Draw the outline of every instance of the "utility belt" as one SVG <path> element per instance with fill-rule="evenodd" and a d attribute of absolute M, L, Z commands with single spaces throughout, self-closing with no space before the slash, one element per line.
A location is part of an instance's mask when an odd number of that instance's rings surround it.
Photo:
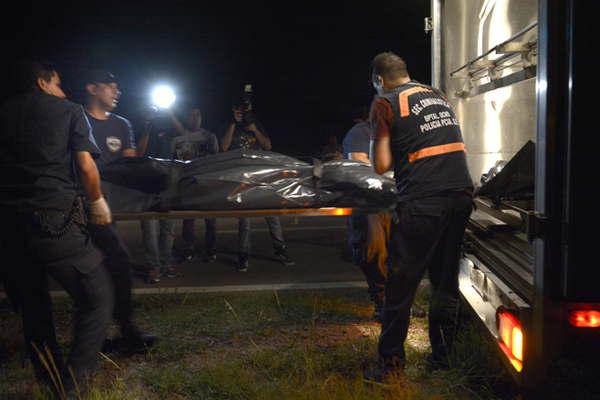
<path fill-rule="evenodd" d="M 83 200 L 81 196 L 77 196 L 74 201 L 70 210 L 64 211 L 46 209 L 36 210 L 30 215 L 30 221 L 32 228 L 40 233 L 44 236 L 54 238 L 60 238 L 66 234 L 75 224 L 86 227 L 87 219 Z"/>

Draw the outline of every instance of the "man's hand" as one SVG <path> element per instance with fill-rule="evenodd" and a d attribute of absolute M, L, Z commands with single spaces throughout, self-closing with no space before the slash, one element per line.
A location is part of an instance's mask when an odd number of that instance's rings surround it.
<path fill-rule="evenodd" d="M 271 151 L 272 147 L 271 141 L 270 140 L 268 136 L 257 127 L 257 125 L 253 122 L 245 127 L 244 129 L 253 133 L 262 149 L 267 151 Z"/>
<path fill-rule="evenodd" d="M 102 195 L 100 198 L 94 201 L 89 202 L 89 223 L 97 225 L 109 225 L 112 221 L 112 215 L 109 207 L 104 197 Z"/>
<path fill-rule="evenodd" d="M 241 123 L 243 119 L 243 114 L 241 110 L 239 109 L 234 108 L 232 109 L 233 113 L 233 117 L 235 122 L 237 123 Z"/>

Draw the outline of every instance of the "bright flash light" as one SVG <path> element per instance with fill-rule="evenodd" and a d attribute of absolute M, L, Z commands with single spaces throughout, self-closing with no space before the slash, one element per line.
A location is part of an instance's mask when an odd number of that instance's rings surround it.
<path fill-rule="evenodd" d="M 176 96 L 172 88 L 168 86 L 164 85 L 159 86 L 155 87 L 151 94 L 152 98 L 153 105 L 163 109 L 167 109 L 171 107 L 174 102 L 175 102 Z"/>

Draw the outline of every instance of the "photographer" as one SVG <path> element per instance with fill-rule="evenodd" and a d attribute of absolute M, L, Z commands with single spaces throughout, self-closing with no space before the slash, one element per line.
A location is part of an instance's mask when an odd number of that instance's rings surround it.
<path fill-rule="evenodd" d="M 270 151 L 272 147 L 270 139 L 261 123 L 256 118 L 252 111 L 252 104 L 247 98 L 239 105 L 232 107 L 232 120 L 227 126 L 221 142 L 223 151 L 238 149 L 251 150 L 263 150 Z M 285 265 L 289 266 L 294 265 L 293 260 L 288 256 L 280 221 L 278 217 L 265 217 L 273 243 L 277 259 Z M 239 242 L 238 271 L 242 272 L 246 272 L 248 268 L 248 256 L 250 249 L 250 218 L 239 218 Z"/>
<path fill-rule="evenodd" d="M 233 114 L 233 120 L 229 123 L 222 140 L 222 148 L 224 152 L 230 149 L 263 150 L 269 151 L 273 148 L 270 139 L 266 133 L 264 128 L 260 122 L 256 120 L 252 110 L 252 103 L 235 106 L 232 108 Z"/>

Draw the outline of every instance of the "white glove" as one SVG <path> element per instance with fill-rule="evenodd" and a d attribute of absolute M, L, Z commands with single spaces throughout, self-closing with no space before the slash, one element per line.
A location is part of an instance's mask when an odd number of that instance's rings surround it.
<path fill-rule="evenodd" d="M 104 197 L 102 195 L 100 198 L 92 202 L 89 202 L 89 221 L 91 224 L 102 225 L 109 225 L 112 221 L 112 215 L 109 207 Z"/>

